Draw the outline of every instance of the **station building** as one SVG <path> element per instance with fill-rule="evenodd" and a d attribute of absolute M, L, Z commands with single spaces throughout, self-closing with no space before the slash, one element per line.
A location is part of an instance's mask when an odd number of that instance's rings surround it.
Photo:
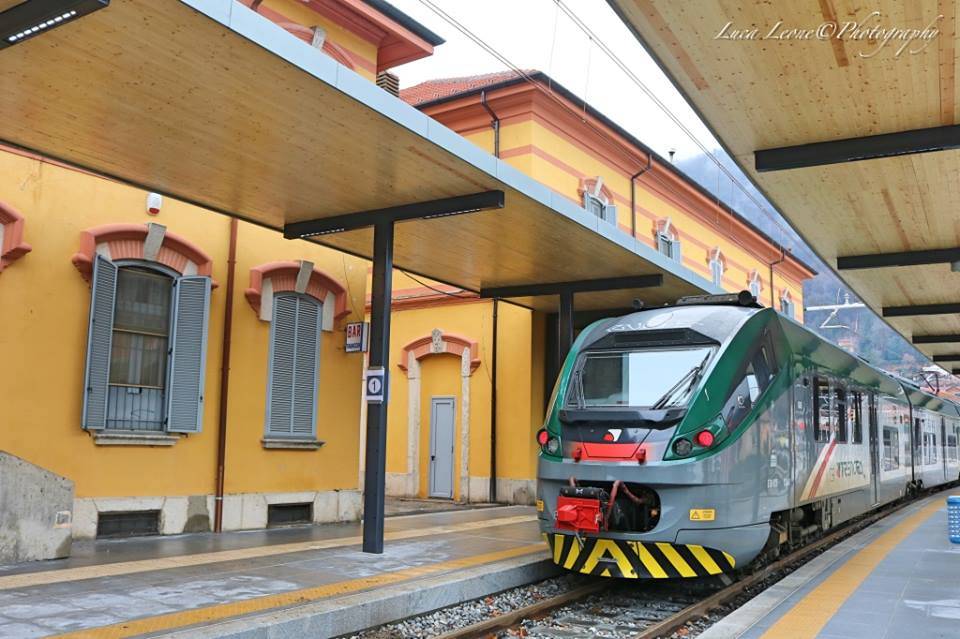
<path fill-rule="evenodd" d="M 428 81 L 400 91 L 400 98 L 597 216 L 728 291 L 750 290 L 759 301 L 802 323 L 803 281 L 815 273 L 772 239 L 641 142 L 542 72 L 527 70 Z M 534 437 L 542 422 L 545 406 L 558 370 L 556 318 L 517 305 L 480 298 L 477 294 L 400 272 L 394 278 L 391 361 L 396 362 L 389 416 L 387 494 L 479 501 L 533 502 L 537 449 Z M 580 313 L 575 326 L 579 329 L 597 318 L 596 314 Z"/>
<path fill-rule="evenodd" d="M 305 240 L 286 240 L 276 231 L 148 192 L 11 147 L 0 148 L 0 329 L 1 451 L 73 484 L 72 532 L 75 538 L 148 531 L 170 534 L 189 531 L 263 528 L 271 522 L 356 520 L 361 509 L 358 473 L 363 353 L 345 353 L 344 324 L 363 320 L 368 261 Z M 385 3 L 350 1 L 304 3 L 291 0 L 253 0 L 256 10 L 371 81 L 390 66 L 431 54 L 440 39 Z M 33 523 L 8 521 L 0 527 L 25 530 Z M 69 505 L 58 521 L 69 528 Z"/>
<path fill-rule="evenodd" d="M 76 538 L 151 531 L 161 533 L 262 528 L 276 522 L 353 520 L 359 516 L 363 449 L 362 353 L 345 352 L 345 327 L 365 318 L 369 287 L 369 261 L 304 240 L 285 240 L 274 230 L 154 193 L 21 149 L 5 146 L 0 151 L 0 297 L 5 320 L 0 334 L 2 409 L 0 451 L 72 485 L 75 500 L 58 519 Z M 558 365 L 556 316 L 396 270 L 394 274 L 387 481 L 389 495 L 528 503 L 534 498 L 535 438 Z M 802 281 L 813 272 L 643 144 L 540 72 L 435 80 L 400 93 L 408 103 L 610 224 L 728 291 L 748 290 L 801 321 Z M 399 91 L 391 67 L 430 55 L 442 39 L 382 0 L 246 0 L 244 4 L 308 45 L 394 94 Z M 585 312 L 575 316 L 579 328 L 597 315 Z"/>

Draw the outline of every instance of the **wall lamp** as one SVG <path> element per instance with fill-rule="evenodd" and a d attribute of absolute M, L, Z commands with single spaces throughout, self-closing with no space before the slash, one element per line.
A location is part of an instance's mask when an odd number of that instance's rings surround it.
<path fill-rule="evenodd" d="M 110 0 L 27 0 L 0 13 L 0 49 L 6 48 L 27 40 L 59 26 L 72 22 L 81 17 L 108 6 Z"/>

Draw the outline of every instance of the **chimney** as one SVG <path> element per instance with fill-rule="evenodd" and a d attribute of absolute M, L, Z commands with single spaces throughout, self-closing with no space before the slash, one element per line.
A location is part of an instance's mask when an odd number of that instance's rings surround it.
<path fill-rule="evenodd" d="M 376 82 L 377 86 L 394 96 L 399 98 L 399 80 L 398 76 L 387 71 L 382 71 L 377 73 Z"/>

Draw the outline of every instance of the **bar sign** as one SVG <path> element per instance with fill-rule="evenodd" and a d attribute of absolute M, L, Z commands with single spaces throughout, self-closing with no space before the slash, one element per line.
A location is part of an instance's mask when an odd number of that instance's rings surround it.
<path fill-rule="evenodd" d="M 378 404 L 383 403 L 384 399 L 386 382 L 385 371 L 382 367 L 371 367 L 366 372 L 365 382 L 366 396 L 367 403 Z"/>

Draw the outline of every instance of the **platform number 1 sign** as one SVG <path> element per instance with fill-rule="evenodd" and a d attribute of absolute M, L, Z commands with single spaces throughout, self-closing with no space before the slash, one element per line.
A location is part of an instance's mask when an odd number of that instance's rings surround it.
<path fill-rule="evenodd" d="M 386 383 L 385 372 L 382 367 L 370 367 L 366 373 L 365 383 L 366 401 L 369 403 L 383 403 L 385 394 L 385 387 Z"/>

